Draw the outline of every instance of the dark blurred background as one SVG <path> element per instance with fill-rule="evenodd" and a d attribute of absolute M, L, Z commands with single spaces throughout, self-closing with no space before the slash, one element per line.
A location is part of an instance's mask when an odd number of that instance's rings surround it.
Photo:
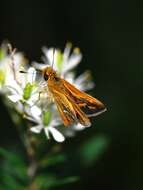
<path fill-rule="evenodd" d="M 77 70 L 78 75 L 88 69 L 92 71 L 93 77 L 97 87 L 91 92 L 97 97 L 103 101 L 107 107 L 108 111 L 97 118 L 93 119 L 93 127 L 81 132 L 73 139 L 67 139 L 64 145 L 64 151 L 67 152 L 69 158 L 68 163 L 70 166 L 70 172 L 81 176 L 81 180 L 77 183 L 64 187 L 73 190 L 87 189 L 92 185 L 92 189 L 131 190 L 143 189 L 143 137 L 142 116 L 143 74 L 143 3 L 139 1 L 122 0 L 118 1 L 108 0 L 55 1 L 51 0 L 43 1 L 21 1 L 16 0 L 12 1 L 1 1 L 0 6 L 0 41 L 7 39 L 19 50 L 24 52 L 29 59 L 39 61 L 42 54 L 41 49 L 42 45 L 59 47 L 63 49 L 67 41 L 72 42 L 74 46 L 79 46 L 83 54 L 83 59 Z M 5 147 L 13 142 L 13 145 L 18 142 L 17 133 L 11 124 L 11 120 L 2 103 L 0 109 L 1 120 L 0 123 L 1 130 L 0 135 L 0 144 Z M 86 158 L 79 153 L 82 148 L 88 150 L 91 145 L 94 152 L 94 140 L 104 141 L 100 144 L 103 149 L 100 155 L 94 159 L 94 153 L 92 158 L 87 162 Z M 90 144 L 86 149 L 86 142 Z M 103 146 L 105 142 L 106 146 Z"/>

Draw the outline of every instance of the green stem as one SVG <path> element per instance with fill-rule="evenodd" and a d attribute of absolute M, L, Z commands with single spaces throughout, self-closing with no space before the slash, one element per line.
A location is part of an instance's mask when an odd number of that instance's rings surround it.
<path fill-rule="evenodd" d="M 31 190 L 39 190 L 39 189 L 36 185 L 34 180 L 35 178 L 38 167 L 38 163 L 36 159 L 36 154 L 34 144 L 32 140 L 32 136 L 29 130 L 29 128 L 28 123 L 24 122 L 25 124 L 23 127 L 23 120 L 21 116 L 15 112 L 13 112 L 13 110 L 6 100 L 4 98 L 3 101 L 7 108 L 8 108 L 7 110 L 17 130 L 18 134 L 19 135 L 22 142 L 26 150 L 27 156 L 29 162 L 29 166 L 28 167 L 27 172 L 29 179 L 29 185 L 28 189 Z M 28 126 L 25 126 L 26 125 Z"/>

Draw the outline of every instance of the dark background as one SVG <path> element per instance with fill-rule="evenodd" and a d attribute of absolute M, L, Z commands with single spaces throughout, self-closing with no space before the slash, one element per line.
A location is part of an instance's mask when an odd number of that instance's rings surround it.
<path fill-rule="evenodd" d="M 74 46 L 79 46 L 83 54 L 83 60 L 77 70 L 79 74 L 87 69 L 92 71 L 93 77 L 96 84 L 96 89 L 92 92 L 103 101 L 107 107 L 108 111 L 104 114 L 93 121 L 96 126 L 78 134 L 74 139 L 68 140 L 65 144 L 65 150 L 69 149 L 73 156 L 75 155 L 74 147 L 79 146 L 81 142 L 86 142 L 86 140 L 97 134 L 105 134 L 110 140 L 110 144 L 107 149 L 98 160 L 89 167 L 84 168 L 80 166 L 80 158 L 77 158 L 77 161 L 69 162 L 72 166 L 77 168 L 76 172 L 81 175 L 81 181 L 64 189 L 88 189 L 90 185 L 94 189 L 101 189 L 132 190 L 143 189 L 143 162 L 143 140 L 142 115 L 143 75 L 143 6 L 140 1 L 120 0 L 121 1 L 107 0 L 59 1 L 16 1 L 1 1 L 0 6 L 0 41 L 7 39 L 19 50 L 25 52 L 27 57 L 31 60 L 35 60 L 39 61 L 42 54 L 41 49 L 43 45 L 59 47 L 63 49 L 67 41 L 71 41 Z M 12 126 L 11 121 L 2 103 L 0 109 L 1 118 L 0 125 L 1 129 L 0 136 L 0 142 L 4 146 L 11 142 L 16 143 L 17 135 Z"/>

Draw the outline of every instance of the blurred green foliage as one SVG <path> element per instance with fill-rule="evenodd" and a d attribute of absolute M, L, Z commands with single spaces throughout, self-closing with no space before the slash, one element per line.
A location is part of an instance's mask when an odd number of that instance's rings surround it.
<path fill-rule="evenodd" d="M 81 145 L 79 150 L 79 152 L 80 150 L 79 155 L 81 159 L 81 163 L 82 161 L 83 166 L 90 166 L 95 163 L 99 158 L 100 160 L 100 156 L 105 152 L 109 145 L 109 138 L 108 138 L 104 135 L 97 135 L 95 136 L 94 136 L 88 139 L 82 144 Z"/>
<path fill-rule="evenodd" d="M 50 167 L 54 165 L 56 168 L 57 164 L 61 164 L 65 159 L 65 156 L 61 154 L 60 155 L 50 156 L 46 157 L 39 162 L 40 167 L 40 171 L 38 171 L 38 174 L 32 180 L 32 182 L 29 178 L 28 173 L 28 162 L 25 161 L 23 156 L 15 152 L 11 152 L 11 151 L 0 148 L 1 163 L 0 166 L 0 188 L 4 190 L 26 190 L 31 189 L 46 190 L 66 184 L 73 183 L 80 179 L 76 176 L 65 177 L 59 176 L 55 173 L 51 172 L 51 170 L 48 171 L 48 167 Z M 41 170 L 44 169 L 43 171 Z"/>
<path fill-rule="evenodd" d="M 8 190 L 14 190 L 18 189 L 21 190 L 25 189 L 25 186 L 28 179 L 27 172 L 27 167 L 25 162 L 23 159 L 22 155 L 17 155 L 16 151 L 15 153 L 4 149 L 2 148 L 0 148 L 0 155 L 2 158 L 1 157 L 0 171 L 1 169 L 0 176 L 0 184 L 2 189 Z"/>

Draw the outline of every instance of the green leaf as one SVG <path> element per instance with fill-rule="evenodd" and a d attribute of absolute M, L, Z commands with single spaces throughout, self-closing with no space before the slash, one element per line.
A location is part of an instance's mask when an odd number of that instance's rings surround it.
<path fill-rule="evenodd" d="M 4 159 L 2 163 L 1 168 L 3 171 L 4 172 L 10 175 L 12 175 L 22 180 L 25 180 L 27 177 L 27 167 L 22 157 L 16 153 L 11 152 L 2 148 L 0 148 L 0 154 Z"/>
<path fill-rule="evenodd" d="M 63 185 L 71 183 L 73 183 L 79 180 L 79 177 L 75 176 L 68 177 L 60 179 L 59 179 L 54 175 L 39 175 L 34 182 L 36 183 L 39 188 L 39 189 L 43 190 L 47 190 L 53 188 L 53 187 L 57 187 Z"/>
<path fill-rule="evenodd" d="M 3 190 L 26 190 L 24 186 L 20 184 L 18 180 L 12 176 L 8 174 L 1 176 L 1 185 Z"/>
<path fill-rule="evenodd" d="M 54 165 L 58 164 L 62 162 L 65 162 L 66 160 L 66 159 L 65 155 L 61 154 L 57 154 L 59 155 L 54 155 L 50 156 L 48 155 L 43 158 L 40 162 L 40 166 L 43 167 L 51 166 Z"/>
<path fill-rule="evenodd" d="M 51 176 L 42 174 L 40 175 L 38 175 L 34 181 L 35 184 L 37 184 L 37 187 L 41 190 L 46 190 L 51 189 L 52 185 L 53 187 L 56 180 L 55 176 Z"/>
<path fill-rule="evenodd" d="M 21 163 L 21 159 L 18 158 L 20 157 L 15 156 L 17 155 L 9 151 L 4 149 L 5 148 L 0 148 L 0 155 L 9 160 L 15 163 L 19 162 L 20 161 Z"/>
<path fill-rule="evenodd" d="M 71 183 L 75 183 L 75 182 L 79 181 L 80 177 L 79 179 L 79 176 L 69 176 L 71 177 L 67 177 L 60 180 L 57 180 L 54 185 L 55 186 L 59 186 Z"/>
<path fill-rule="evenodd" d="M 86 141 L 83 145 L 81 145 L 79 154 L 80 154 L 82 164 L 87 166 L 93 164 L 94 161 L 94 164 L 105 151 L 107 148 L 109 144 L 109 140 L 106 136 L 102 135 L 97 135 L 99 136 L 95 136 Z"/>

